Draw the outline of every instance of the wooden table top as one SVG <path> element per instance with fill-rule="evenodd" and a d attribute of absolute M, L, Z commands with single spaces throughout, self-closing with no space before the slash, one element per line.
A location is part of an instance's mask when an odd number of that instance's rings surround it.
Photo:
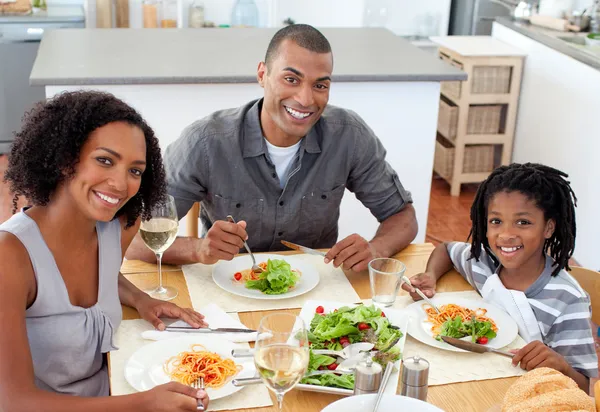
<path fill-rule="evenodd" d="M 469 412 L 485 412 L 493 406 L 500 404 L 507 389 L 517 378 L 515 377 L 441 385 L 429 387 L 427 401 L 446 411 Z M 306 412 L 319 411 L 327 405 L 340 398 L 341 396 L 293 390 L 285 395 L 284 412 Z M 142 289 L 156 285 L 157 281 L 157 265 L 138 261 L 124 261 L 121 272 L 131 281 Z M 406 275 L 409 277 L 424 270 L 429 256 L 435 247 L 431 244 L 412 244 L 395 256 L 407 266 Z M 192 307 L 187 285 L 182 271 L 174 266 L 163 265 L 163 282 L 178 289 L 179 295 L 172 301 L 183 307 Z M 443 292 L 473 290 L 471 286 L 455 271 L 450 271 L 440 279 L 437 285 L 437 292 Z M 368 272 L 345 273 L 361 299 L 371 298 Z M 257 329 L 261 318 L 272 311 L 259 311 L 255 312 L 239 312 L 240 321 L 250 328 Z M 139 314 L 133 309 L 123 306 L 123 319 L 139 319 Z M 277 410 L 276 406 L 241 410 L 249 412 L 269 412 Z M 298 308 L 283 311 L 295 314 L 300 313 Z M 298 252 L 278 252 L 283 255 L 297 253 Z M 402 290 L 399 295 L 407 293 Z M 271 394 L 275 405 L 275 397 Z"/>

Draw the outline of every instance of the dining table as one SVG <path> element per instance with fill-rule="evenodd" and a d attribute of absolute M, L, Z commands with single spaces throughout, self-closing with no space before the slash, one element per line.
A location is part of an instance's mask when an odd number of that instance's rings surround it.
<path fill-rule="evenodd" d="M 427 401 L 445 411 L 469 412 L 471 411 L 484 412 L 498 408 L 507 389 L 516 381 L 517 377 L 510 377 L 430 386 L 428 390 Z M 283 410 L 287 412 L 317 412 L 341 397 L 337 395 L 302 391 L 295 389 L 286 394 Z M 140 289 L 147 289 L 157 284 L 157 265 L 136 260 L 124 260 L 120 272 Z M 429 257 L 435 245 L 428 243 L 410 245 L 393 257 L 403 262 L 406 267 L 405 275 L 410 277 L 424 271 Z M 176 288 L 179 292 L 173 302 L 182 307 L 192 307 L 189 291 L 182 269 L 176 266 L 163 265 L 163 283 Z M 453 269 L 439 279 L 436 288 L 436 292 L 449 292 L 474 290 L 470 284 Z M 368 271 L 356 272 L 344 270 L 345 275 L 361 299 L 371 299 L 371 292 Z M 248 328 L 257 329 L 261 318 L 276 311 L 238 312 L 240 321 Z M 123 305 L 123 319 L 139 319 L 139 315 L 135 309 Z M 238 409 L 241 411 L 268 412 L 277 410 L 275 396 L 271 393 L 274 404 L 270 407 L 246 409 Z M 277 312 L 285 312 L 297 315 L 301 310 L 297 309 L 277 310 Z M 296 251 L 274 252 L 283 255 L 298 254 Z M 407 295 L 405 291 L 401 289 L 398 295 Z M 399 395 L 401 382 L 398 383 L 397 392 Z"/>

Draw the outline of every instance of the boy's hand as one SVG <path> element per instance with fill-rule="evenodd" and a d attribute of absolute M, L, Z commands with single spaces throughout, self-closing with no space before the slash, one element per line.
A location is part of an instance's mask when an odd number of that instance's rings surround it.
<path fill-rule="evenodd" d="M 402 288 L 408 292 L 409 292 L 411 297 L 416 301 L 422 298 L 415 292 L 414 288 L 419 288 L 426 296 L 430 298 L 435 295 L 436 280 L 436 276 L 432 273 L 428 272 L 424 272 L 409 278 L 411 283 L 413 287 L 405 283 L 402 284 Z"/>
<path fill-rule="evenodd" d="M 567 374 L 570 368 L 564 357 L 557 353 L 540 341 L 533 341 L 517 351 L 511 351 L 516 354 L 513 358 L 512 363 L 515 367 L 520 364 L 521 369 L 529 371 L 541 367 L 548 367 L 556 370 L 564 374 Z"/>

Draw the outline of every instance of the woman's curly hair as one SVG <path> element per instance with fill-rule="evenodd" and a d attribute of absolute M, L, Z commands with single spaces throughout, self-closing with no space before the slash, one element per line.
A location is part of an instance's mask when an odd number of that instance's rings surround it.
<path fill-rule="evenodd" d="M 122 101 L 111 94 L 97 91 L 77 91 L 62 93 L 46 101 L 40 102 L 24 116 L 22 128 L 17 134 L 9 157 L 9 162 L 4 179 L 15 194 L 13 201 L 13 213 L 15 213 L 18 196 L 24 196 L 29 204 L 41 206 L 47 205 L 51 196 L 60 184 L 70 179 L 74 175 L 80 156 L 81 149 L 93 131 L 109 123 L 121 121 L 140 128 L 144 133 L 146 144 L 146 168 L 142 176 L 139 191 L 117 213 L 115 217 L 126 215 L 127 227 L 133 226 L 138 217 L 149 219 L 153 207 L 166 197 L 166 180 L 158 140 L 152 130 L 138 112 Z"/>

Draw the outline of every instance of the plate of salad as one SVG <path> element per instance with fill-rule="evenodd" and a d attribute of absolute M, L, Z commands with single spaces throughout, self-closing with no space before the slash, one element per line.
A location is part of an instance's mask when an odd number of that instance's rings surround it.
<path fill-rule="evenodd" d="M 214 265 L 212 274 L 214 282 L 223 289 L 233 294 L 250 298 L 272 300 L 289 298 L 298 296 L 310 291 L 318 285 L 320 278 L 317 269 L 309 263 L 293 256 L 289 256 L 262 254 L 255 254 L 257 265 L 264 269 L 262 273 L 253 273 L 252 268 L 252 261 L 250 255 L 240 255 L 229 261 L 222 261 Z"/>
<path fill-rule="evenodd" d="M 518 327 L 514 320 L 502 309 L 483 300 L 466 299 L 449 296 L 435 296 L 431 301 L 441 310 L 440 315 L 430 306 L 422 301 L 414 302 L 406 308 L 411 320 L 409 325 L 408 332 L 412 337 L 428 345 L 455 352 L 463 352 L 465 351 L 450 345 L 442 341 L 441 336 L 446 336 L 461 339 L 499 349 L 511 344 L 518 335 Z"/>
<path fill-rule="evenodd" d="M 344 361 L 343 357 L 316 353 L 321 350 L 330 350 L 341 351 L 346 346 L 361 342 L 369 342 L 375 346 L 362 356 L 371 356 L 373 360 L 387 366 L 388 360 L 394 361 L 396 366 L 390 377 L 385 393 L 395 394 L 399 378 L 399 366 L 406 338 L 409 318 L 405 312 L 392 309 L 381 309 L 373 305 L 356 304 L 352 305 L 336 302 L 311 300 L 305 303 L 299 315 L 307 324 L 310 349 L 310 358 L 307 373 L 317 370 L 335 370 Z M 354 374 L 332 374 L 304 377 L 296 388 L 303 390 L 330 393 L 342 395 L 352 395 L 354 387 Z"/>

